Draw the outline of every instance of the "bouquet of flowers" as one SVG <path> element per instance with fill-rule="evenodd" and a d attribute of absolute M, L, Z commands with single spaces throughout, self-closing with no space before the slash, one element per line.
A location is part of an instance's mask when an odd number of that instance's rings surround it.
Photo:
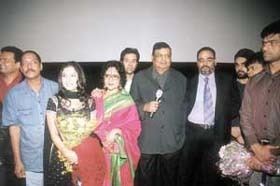
<path fill-rule="evenodd" d="M 248 165 L 247 162 L 252 156 L 252 154 L 246 150 L 246 148 L 242 145 L 236 142 L 237 141 L 232 141 L 232 142 L 228 144 L 221 147 L 219 151 L 219 155 L 220 159 L 218 163 L 218 166 L 223 176 L 229 177 L 234 180 L 241 182 L 248 180 L 253 171 L 252 170 Z"/>
<path fill-rule="evenodd" d="M 276 163 L 270 164 L 265 164 L 259 161 L 254 155 L 247 151 L 245 147 L 235 141 L 232 141 L 232 142 L 228 144 L 221 147 L 219 151 L 219 155 L 220 159 L 218 162 L 218 166 L 221 171 L 222 175 L 228 177 L 241 183 L 248 181 L 249 178 L 253 171 L 253 169 L 259 171 L 263 172 L 270 175 L 280 175 L 280 159 L 277 159 Z"/>

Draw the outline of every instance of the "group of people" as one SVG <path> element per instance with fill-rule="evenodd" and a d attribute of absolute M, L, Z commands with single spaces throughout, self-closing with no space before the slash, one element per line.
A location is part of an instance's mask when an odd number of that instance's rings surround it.
<path fill-rule="evenodd" d="M 172 61 L 172 48 L 165 42 L 158 42 L 154 44 L 152 52 L 152 65 L 148 68 L 135 73 L 140 57 L 138 50 L 134 48 L 126 48 L 121 52 L 120 61 L 109 61 L 104 64 L 101 74 L 101 87 L 95 89 L 89 94 L 86 90 L 87 84 L 83 68 L 77 62 L 67 62 L 60 69 L 57 82 L 46 79 L 41 74 L 43 67 L 39 54 L 31 50 L 23 51 L 15 47 L 2 47 L 0 55 L 1 122 L 0 135 L 0 177 L 2 185 L 21 185 L 22 180 L 16 178 L 24 178 L 27 186 L 54 185 L 65 186 L 75 185 L 92 186 L 127 186 L 131 185 L 142 186 L 219 186 L 240 184 L 222 176 L 217 166 L 219 149 L 233 139 L 246 147 L 252 154 L 252 158 L 247 163 L 254 172 L 247 184 L 254 186 L 261 184 L 268 186 L 280 185 L 280 175 L 268 174 L 261 169 L 267 165 L 277 165 L 280 160 L 280 20 L 267 25 L 261 32 L 262 42 L 261 52 L 255 52 L 246 48 L 239 50 L 234 57 L 234 61 L 237 78 L 226 72 L 216 70 L 216 51 L 210 47 L 203 47 L 197 51 L 197 71 L 186 78 L 183 74 L 171 67 Z"/>

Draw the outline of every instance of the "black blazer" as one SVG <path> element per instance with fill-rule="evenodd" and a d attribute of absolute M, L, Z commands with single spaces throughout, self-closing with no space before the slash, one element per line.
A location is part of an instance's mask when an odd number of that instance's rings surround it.
<path fill-rule="evenodd" d="M 217 143 L 222 144 L 229 142 L 230 136 L 231 120 L 235 118 L 238 114 L 239 108 L 239 100 L 236 83 L 233 78 L 232 74 L 221 72 L 215 72 L 216 89 L 217 95 L 216 95 L 214 127 L 214 131 L 217 141 Z M 187 102 L 188 100 L 187 109 L 187 117 L 190 113 L 194 105 L 196 97 L 198 84 L 198 73 L 194 74 L 196 75 L 191 76 L 187 88 Z"/>

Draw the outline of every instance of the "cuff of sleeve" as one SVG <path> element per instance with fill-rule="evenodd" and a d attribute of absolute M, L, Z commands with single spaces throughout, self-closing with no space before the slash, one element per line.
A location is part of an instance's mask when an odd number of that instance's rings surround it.
<path fill-rule="evenodd" d="M 254 144 L 255 144 L 259 143 L 255 135 L 251 135 L 247 137 L 247 142 L 249 147 L 250 147 Z"/>
<path fill-rule="evenodd" d="M 240 126 L 240 117 L 236 117 L 232 119 L 231 122 L 231 126 Z"/>
<path fill-rule="evenodd" d="M 145 120 L 146 114 L 145 110 L 144 112 L 143 110 L 144 104 L 140 104 L 142 105 L 139 105 L 139 109 L 138 109 L 140 117 L 141 120 Z"/>

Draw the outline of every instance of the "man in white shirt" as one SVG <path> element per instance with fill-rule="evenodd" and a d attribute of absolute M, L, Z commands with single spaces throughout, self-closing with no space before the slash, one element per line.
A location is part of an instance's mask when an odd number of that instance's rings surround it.
<path fill-rule="evenodd" d="M 125 89 L 129 94 L 131 86 L 133 80 L 134 74 L 139 62 L 140 56 L 140 55 L 137 49 L 135 48 L 126 48 L 121 52 L 120 59 L 121 63 L 123 64 L 125 69 L 126 75 L 126 80 Z"/>
<path fill-rule="evenodd" d="M 199 186 L 225 186 L 227 181 L 222 179 L 215 164 L 218 160 L 218 152 L 219 148 L 230 140 L 230 120 L 238 115 L 238 104 L 237 104 L 238 95 L 236 91 L 236 85 L 232 75 L 224 72 L 219 72 L 215 70 L 216 66 L 216 55 L 215 50 L 209 47 L 202 47 L 197 53 L 197 61 L 198 73 L 196 73 L 191 77 L 187 87 L 187 111 L 186 115 L 187 119 L 186 126 L 186 140 L 183 149 L 179 172 L 178 185 Z"/>

